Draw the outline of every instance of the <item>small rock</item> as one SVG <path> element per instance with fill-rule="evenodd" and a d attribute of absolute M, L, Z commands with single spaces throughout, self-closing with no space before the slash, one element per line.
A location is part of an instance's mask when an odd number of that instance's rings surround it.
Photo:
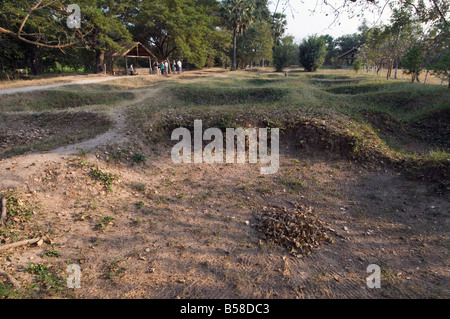
<path fill-rule="evenodd" d="M 342 228 L 346 231 L 348 231 L 349 230 L 347 226 L 345 226 Z"/>

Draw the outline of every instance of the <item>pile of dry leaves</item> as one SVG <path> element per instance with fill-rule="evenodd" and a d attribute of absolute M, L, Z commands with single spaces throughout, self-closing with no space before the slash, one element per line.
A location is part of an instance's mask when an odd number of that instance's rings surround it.
<path fill-rule="evenodd" d="M 285 207 L 264 207 L 262 212 L 257 218 L 259 222 L 256 227 L 266 240 L 274 242 L 287 248 L 292 255 L 299 257 L 308 255 L 319 247 L 323 243 L 334 243 L 333 238 L 328 234 L 334 230 L 331 228 L 314 213 L 312 207 L 299 204 L 295 204 L 295 209 L 289 210 Z"/>

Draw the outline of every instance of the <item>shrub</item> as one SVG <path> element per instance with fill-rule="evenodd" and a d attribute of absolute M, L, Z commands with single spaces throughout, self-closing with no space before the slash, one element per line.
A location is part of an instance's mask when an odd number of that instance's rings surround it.
<path fill-rule="evenodd" d="M 293 64 L 297 64 L 297 54 L 298 50 L 296 46 L 293 42 L 293 37 L 288 36 L 283 38 L 280 44 L 274 47 L 273 58 L 273 62 L 275 66 L 277 72 L 281 72 L 284 68 L 289 66 Z"/>
<path fill-rule="evenodd" d="M 356 73 L 358 73 L 358 70 L 359 72 L 362 66 L 362 61 L 361 59 L 357 59 L 353 64 L 353 68 Z"/>
<path fill-rule="evenodd" d="M 300 55 L 300 62 L 305 69 L 305 70 L 309 72 L 313 72 L 320 68 L 324 62 L 327 51 L 326 50 L 326 44 L 325 40 L 321 37 L 315 35 L 308 38 L 309 39 L 304 39 L 299 48 L 300 52 L 299 57 Z"/>

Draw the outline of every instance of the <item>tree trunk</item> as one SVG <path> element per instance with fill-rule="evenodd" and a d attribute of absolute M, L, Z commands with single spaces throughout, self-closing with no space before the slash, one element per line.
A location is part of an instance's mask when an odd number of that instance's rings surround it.
<path fill-rule="evenodd" d="M 100 50 L 96 50 L 96 72 L 97 74 L 105 72 L 104 71 L 104 60 L 105 56 L 104 55 L 104 51 Z"/>
<path fill-rule="evenodd" d="M 236 30 L 234 30 L 233 33 L 233 55 L 231 71 L 235 71 L 237 69 L 236 64 L 236 47 L 237 37 Z"/>
<path fill-rule="evenodd" d="M 398 65 L 398 61 L 395 61 L 394 77 L 394 79 L 397 79 Z"/>
<path fill-rule="evenodd" d="M 429 72 L 428 68 L 425 76 L 424 83 L 425 84 L 426 84 Z"/>
<path fill-rule="evenodd" d="M 31 52 L 30 60 L 31 68 L 33 75 L 38 75 L 43 73 L 43 65 L 42 58 L 41 56 L 38 48 L 33 48 Z"/>

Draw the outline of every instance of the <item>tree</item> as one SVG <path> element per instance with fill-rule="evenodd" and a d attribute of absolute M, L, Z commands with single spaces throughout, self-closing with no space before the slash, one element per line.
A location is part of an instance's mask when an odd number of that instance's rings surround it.
<path fill-rule="evenodd" d="M 250 26 L 243 34 L 237 38 L 237 63 L 244 67 L 248 64 L 252 66 L 252 62 L 258 62 L 265 59 L 272 60 L 273 39 L 270 27 L 268 23 L 264 21 L 257 21 Z"/>
<path fill-rule="evenodd" d="M 325 40 L 327 53 L 325 59 L 324 64 L 327 65 L 332 65 L 334 61 L 334 60 L 337 56 L 339 51 L 336 47 L 336 43 L 332 36 L 327 34 L 322 36 L 321 37 Z"/>
<path fill-rule="evenodd" d="M 287 36 L 282 38 L 279 45 L 275 46 L 273 52 L 273 62 L 275 66 L 277 72 L 281 72 L 284 68 L 294 64 L 298 64 L 298 47 L 294 43 L 294 38 L 291 36 Z"/>
<path fill-rule="evenodd" d="M 14 78 L 15 74 L 15 71 L 17 67 L 17 60 L 22 59 L 20 60 L 25 60 L 24 49 L 24 43 L 16 40 L 12 38 L 5 35 L 0 34 L 0 51 L 3 54 L 0 54 L 0 65 L 1 71 L 4 78 L 9 79 Z"/>
<path fill-rule="evenodd" d="M 224 0 L 222 3 L 221 12 L 221 16 L 227 26 L 233 33 L 233 48 L 232 65 L 231 69 L 232 71 L 236 70 L 236 46 L 237 36 L 243 33 L 248 26 L 251 22 L 253 13 L 254 12 L 255 4 L 253 0 Z"/>
<path fill-rule="evenodd" d="M 406 74 L 411 74 L 411 81 L 412 83 L 415 79 L 419 83 L 419 76 L 422 70 L 422 64 L 424 60 L 422 53 L 422 51 L 419 45 L 414 45 L 414 46 L 410 48 L 403 58 L 402 62 L 403 66 L 406 70 Z"/>
<path fill-rule="evenodd" d="M 136 3 L 132 0 L 122 0 L 118 1 L 104 0 L 81 0 L 79 1 L 82 12 L 82 23 L 84 23 L 85 27 L 91 30 L 83 39 L 88 48 L 95 52 L 95 69 L 96 73 L 100 73 L 104 72 L 104 64 L 105 52 L 108 48 L 114 51 L 122 51 L 124 46 L 132 44 L 132 37 L 120 18 L 123 13 L 132 8 Z"/>
<path fill-rule="evenodd" d="M 411 12 L 404 8 L 400 10 L 394 8 L 390 24 L 372 28 L 366 32 L 365 43 L 362 47 L 359 55 L 364 58 L 364 62 L 368 64 L 376 67 L 377 75 L 383 67 L 387 68 L 386 76 L 387 80 L 392 74 L 392 70 L 394 70 L 393 78 L 397 78 L 397 71 L 400 65 L 400 61 L 406 53 L 414 44 L 419 42 L 422 37 L 422 29 L 419 23 L 412 16 Z"/>
<path fill-rule="evenodd" d="M 214 59 L 212 56 L 216 53 L 213 47 L 217 47 L 215 41 L 224 42 L 223 32 L 217 29 L 220 23 L 218 14 L 219 8 L 218 2 L 214 0 L 147 0 L 145 1 L 140 1 L 137 11 L 130 20 L 130 29 L 135 38 L 141 42 L 149 45 L 154 54 L 161 60 L 167 60 L 173 55 L 187 59 L 189 63 L 201 67 L 205 66 L 207 59 Z"/>
<path fill-rule="evenodd" d="M 263 21 L 270 22 L 272 16 L 270 11 L 268 8 L 268 0 L 254 0 L 254 5 L 253 20 L 258 21 Z"/>
<path fill-rule="evenodd" d="M 120 17 L 125 12 L 136 4 L 136 0 L 79 0 L 75 2 L 81 8 L 81 28 L 68 28 L 67 19 L 70 13 L 66 12 L 67 8 L 60 0 L 36 0 L 32 1 L 20 0 L 12 0 L 0 2 L 0 32 L 31 46 L 28 50 L 29 59 L 33 73 L 37 74 L 43 71 L 42 61 L 44 49 L 46 54 L 53 55 L 48 49 L 66 49 L 78 45 L 83 45 L 96 53 L 96 72 L 102 72 L 104 63 L 104 53 L 107 48 L 120 49 L 118 42 L 122 44 L 131 43 L 131 36 Z"/>
<path fill-rule="evenodd" d="M 38 0 L 32 1 L 18 0 L 0 1 L 0 33 L 25 43 L 41 47 L 62 49 L 82 42 L 85 35 L 78 29 L 74 28 L 72 29 L 67 27 L 66 20 L 69 15 L 66 11 L 66 7 L 61 0 Z"/>
<path fill-rule="evenodd" d="M 281 39 L 285 33 L 285 29 L 287 24 L 286 15 L 279 13 L 274 13 L 272 17 L 271 24 L 274 45 L 276 46 L 280 44 Z"/>
<path fill-rule="evenodd" d="M 305 70 L 309 72 L 313 72 L 320 68 L 324 62 L 327 51 L 326 48 L 326 44 L 324 38 L 315 35 L 307 37 L 309 39 L 304 39 L 299 47 L 300 52 L 299 57 L 300 55 L 300 62 L 305 69 Z"/>
<path fill-rule="evenodd" d="M 362 35 L 358 33 L 352 33 L 354 34 L 350 34 L 342 36 L 336 39 L 335 40 L 335 44 L 341 53 L 344 53 L 354 48 L 360 48 L 363 43 Z"/>
<path fill-rule="evenodd" d="M 438 61 L 431 65 L 434 74 L 438 76 L 442 76 L 442 84 L 445 79 L 447 79 L 448 83 L 448 87 L 450 90 L 450 50 L 447 46 L 447 51 L 442 53 Z"/>
<path fill-rule="evenodd" d="M 449 26 L 448 15 L 450 8 L 450 3 L 446 0 L 428 0 L 427 2 L 423 0 L 407 0 L 399 2 L 402 8 L 413 8 L 414 12 L 415 12 L 417 17 L 421 22 L 428 23 L 435 25 L 439 23 L 443 23 L 444 25 Z"/>

